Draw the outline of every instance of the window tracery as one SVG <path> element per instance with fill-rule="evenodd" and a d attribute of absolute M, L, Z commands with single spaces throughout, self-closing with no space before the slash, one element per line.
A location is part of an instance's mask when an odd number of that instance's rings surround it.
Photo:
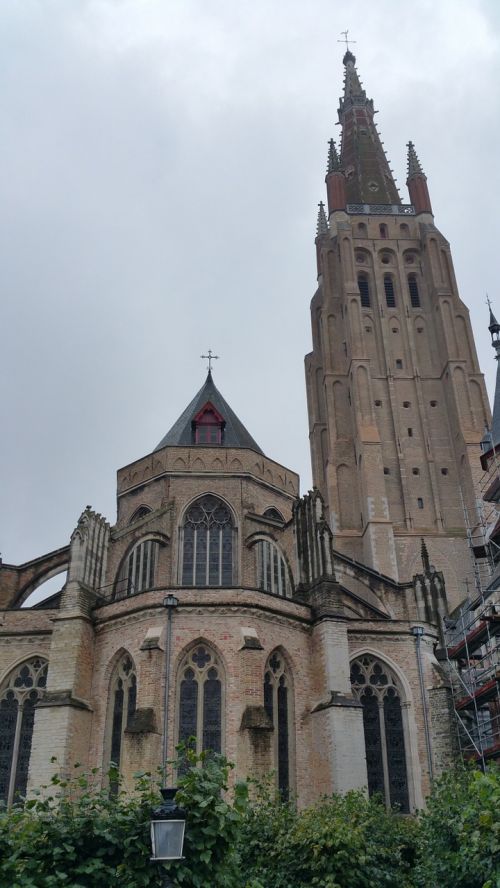
<path fill-rule="evenodd" d="M 278 789 L 283 799 L 288 799 L 290 791 L 290 743 L 292 720 L 291 680 L 285 660 L 279 651 L 274 651 L 269 658 L 266 667 L 264 679 L 264 708 L 273 725 L 273 767 L 276 772 Z"/>
<path fill-rule="evenodd" d="M 363 707 L 363 714 L 369 794 L 381 793 L 388 807 L 396 805 L 402 813 L 409 813 L 409 799 L 404 730 L 400 689 L 396 678 L 388 666 L 368 655 L 355 659 L 351 665 L 351 684 L 354 697 L 360 701 Z"/>
<path fill-rule="evenodd" d="M 137 694 L 137 683 L 135 666 L 132 659 L 128 654 L 124 654 L 116 666 L 111 680 L 108 704 L 108 767 L 112 762 L 119 771 L 122 761 L 123 736 L 126 728 L 136 710 Z M 110 787 L 112 793 L 116 793 L 118 789 L 117 783 L 113 782 Z"/>
<path fill-rule="evenodd" d="M 43 658 L 35 657 L 20 664 L 10 675 L 0 694 L 0 800 L 10 804 L 18 798 L 25 796 L 26 792 L 34 723 L 35 707 L 46 686 L 48 664 Z"/>
<path fill-rule="evenodd" d="M 291 587 L 289 571 L 285 560 L 278 546 L 273 541 L 261 539 L 256 542 L 255 547 L 257 566 L 257 584 L 259 589 L 284 597 L 291 597 Z"/>
<path fill-rule="evenodd" d="M 178 731 L 178 741 L 187 743 L 193 740 L 193 748 L 199 755 L 203 750 L 218 753 L 222 752 L 222 668 L 218 658 L 214 651 L 206 645 L 200 644 L 190 651 L 181 663 L 179 674 Z"/>
<path fill-rule="evenodd" d="M 193 503 L 186 513 L 183 531 L 182 584 L 190 586 L 231 586 L 233 581 L 233 548 L 234 528 L 230 510 L 221 500 L 208 493 Z"/>

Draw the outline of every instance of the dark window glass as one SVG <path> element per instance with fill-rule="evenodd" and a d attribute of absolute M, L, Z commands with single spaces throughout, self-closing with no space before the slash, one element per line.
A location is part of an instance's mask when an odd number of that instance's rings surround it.
<path fill-rule="evenodd" d="M 179 730 L 179 742 L 186 742 L 192 737 L 196 737 L 197 733 L 197 714 L 198 684 L 195 678 L 195 674 L 193 668 L 189 668 L 185 670 L 180 689 L 180 707 Z"/>
<path fill-rule="evenodd" d="M 288 693 L 285 676 L 281 675 L 277 691 L 278 727 L 278 785 L 280 793 L 283 799 L 288 799 L 289 791 L 289 736 L 288 713 Z"/>
<path fill-rule="evenodd" d="M 387 748 L 388 778 L 391 805 L 397 805 L 403 813 L 407 813 L 409 809 L 409 803 L 407 779 L 404 734 L 400 699 L 394 688 L 389 688 L 384 698 L 384 715 L 386 744 Z"/>
<path fill-rule="evenodd" d="M 416 275 L 412 274 L 408 276 L 408 285 L 411 303 L 412 307 L 416 308 L 420 307 L 420 299 L 418 285 Z"/>
<path fill-rule="evenodd" d="M 217 753 L 221 753 L 221 685 L 216 668 L 212 667 L 208 671 L 204 686 L 203 721 L 203 750 L 210 750 Z"/>
<path fill-rule="evenodd" d="M 19 702 L 13 691 L 8 691 L 0 703 L 0 800 L 7 802 L 9 793 L 9 787 L 13 754 L 17 723 Z"/>
<path fill-rule="evenodd" d="M 371 303 L 370 296 L 369 283 L 367 278 L 363 275 L 358 275 L 358 285 L 360 293 L 361 303 L 361 307 L 370 307 Z"/>
<path fill-rule="evenodd" d="M 380 722 L 378 701 L 371 688 L 367 688 L 361 697 L 363 708 L 363 721 L 365 741 L 369 796 L 375 793 L 384 794 L 384 779 Z"/>
<path fill-rule="evenodd" d="M 230 586 L 233 581 L 233 537 L 234 531 L 230 511 L 222 502 L 212 495 L 206 495 L 191 506 L 186 515 L 183 531 L 183 562 L 182 581 L 185 585 L 212 586 Z"/>
<path fill-rule="evenodd" d="M 389 275 L 384 275 L 384 286 L 386 298 L 386 303 L 388 307 L 396 307 L 396 302 L 392 277 Z"/>

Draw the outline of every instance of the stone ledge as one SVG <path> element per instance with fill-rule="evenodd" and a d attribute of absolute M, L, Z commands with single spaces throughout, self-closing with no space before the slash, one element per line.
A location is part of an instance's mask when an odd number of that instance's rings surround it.
<path fill-rule="evenodd" d="M 60 691 L 45 692 L 43 698 L 37 703 L 36 708 L 46 708 L 68 706 L 78 709 L 85 710 L 91 712 L 93 711 L 92 707 L 87 703 L 79 698 L 73 697 L 71 690 L 64 690 Z"/>
<path fill-rule="evenodd" d="M 312 713 L 323 711 L 323 710 L 336 707 L 340 708 L 363 709 L 362 704 L 358 701 L 339 692 L 331 691 L 331 695 L 329 700 L 318 703 L 312 710 Z"/>

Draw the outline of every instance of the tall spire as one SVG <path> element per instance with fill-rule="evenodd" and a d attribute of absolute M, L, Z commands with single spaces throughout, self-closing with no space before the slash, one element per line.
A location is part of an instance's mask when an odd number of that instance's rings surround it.
<path fill-rule="evenodd" d="M 316 234 L 317 238 L 329 233 L 328 232 L 328 224 L 326 216 L 323 202 L 321 201 L 318 205 L 319 209 L 318 212 Z"/>
<path fill-rule="evenodd" d="M 497 370 L 495 392 L 493 406 L 491 426 L 491 430 L 486 429 L 485 434 L 481 443 L 483 449 L 483 453 L 495 448 L 496 450 L 500 448 L 500 326 L 492 310 L 491 302 L 487 296 L 487 302 L 489 309 L 489 323 L 488 328 L 491 335 L 492 346 L 495 350 L 495 357 L 497 361 Z"/>
<path fill-rule="evenodd" d="M 417 214 L 424 212 L 432 213 L 432 208 L 427 184 L 427 180 L 414 146 L 413 142 L 409 141 L 407 144 L 408 151 L 407 158 L 407 183 L 411 202 L 414 206 Z"/>
<path fill-rule="evenodd" d="M 346 179 L 346 194 L 348 203 L 358 203 L 392 205 L 401 205 L 401 200 L 374 121 L 374 109 L 373 100 L 367 98 L 355 66 L 356 58 L 349 49 L 344 55 L 343 62 L 345 67 L 344 96 L 340 99 L 339 120 L 342 126 L 342 138 L 340 163 Z"/>

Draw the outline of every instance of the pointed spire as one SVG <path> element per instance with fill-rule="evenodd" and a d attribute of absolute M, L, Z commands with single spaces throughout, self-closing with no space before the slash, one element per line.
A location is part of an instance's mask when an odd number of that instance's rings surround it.
<path fill-rule="evenodd" d="M 426 177 L 424 173 L 413 143 L 410 140 L 407 144 L 408 151 L 407 158 L 407 183 L 409 191 L 410 200 L 414 207 L 417 214 L 424 213 L 428 213 L 432 214 L 432 209 Z"/>
<path fill-rule="evenodd" d="M 416 153 L 415 148 L 413 142 L 409 141 L 407 144 L 408 151 L 407 158 L 407 179 L 410 179 L 412 176 L 417 174 L 424 175 L 418 156 Z"/>
<path fill-rule="evenodd" d="M 335 143 L 334 139 L 329 139 L 329 146 L 327 168 L 327 175 L 331 173 L 340 171 L 340 162 Z"/>
<path fill-rule="evenodd" d="M 500 332 L 500 325 L 492 311 L 491 302 L 487 294 L 486 301 L 489 308 L 489 324 L 488 328 L 492 337 L 492 343 L 494 347 L 496 347 L 495 342 L 498 341 L 499 336 Z"/>
<path fill-rule="evenodd" d="M 318 205 L 319 209 L 318 212 L 316 234 L 317 238 L 329 233 L 328 232 L 329 230 L 323 202 L 321 201 Z"/>
<path fill-rule="evenodd" d="M 343 62 L 345 67 L 344 94 L 340 100 L 339 111 L 339 120 L 342 126 L 342 135 L 340 165 L 346 180 L 346 202 L 356 204 L 401 205 L 401 200 L 374 119 L 375 110 L 372 99 L 368 99 L 355 67 L 356 58 L 349 49 L 344 56 Z"/>

